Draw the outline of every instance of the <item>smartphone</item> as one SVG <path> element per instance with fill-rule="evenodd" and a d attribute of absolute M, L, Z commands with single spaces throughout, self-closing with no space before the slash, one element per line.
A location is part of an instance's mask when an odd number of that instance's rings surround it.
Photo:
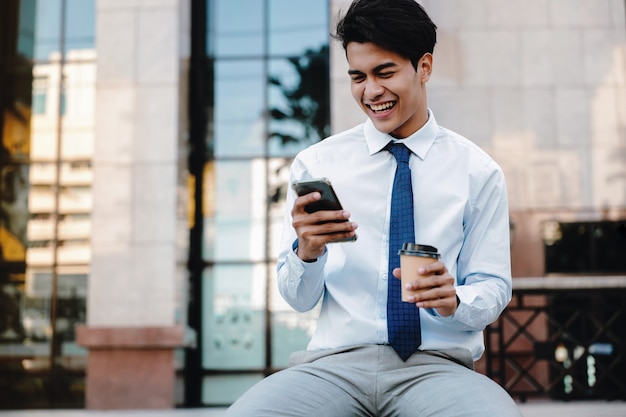
<path fill-rule="evenodd" d="M 316 191 L 321 194 L 321 199 L 305 206 L 305 212 L 312 213 L 321 210 L 344 210 L 334 190 L 330 181 L 326 178 L 318 178 L 307 180 L 297 181 L 292 183 L 292 187 L 298 196 L 301 196 Z M 354 241 L 357 239 L 356 235 L 351 237 L 337 240 L 332 242 Z M 335 222 L 343 222 L 349 220 L 338 220 Z"/>

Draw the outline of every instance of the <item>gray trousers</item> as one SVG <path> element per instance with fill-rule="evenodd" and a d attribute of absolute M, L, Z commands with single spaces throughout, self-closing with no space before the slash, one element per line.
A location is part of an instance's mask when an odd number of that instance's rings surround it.
<path fill-rule="evenodd" d="M 462 416 L 483 417 L 521 417 L 521 413 L 512 398 L 495 382 L 473 370 L 473 363 L 469 351 L 458 349 L 442 351 L 418 351 L 404 363 L 389 345 L 368 345 L 349 348 L 315 351 L 304 351 L 293 353 L 290 359 L 291 366 L 266 378 L 254 386 L 238 399 L 226 412 L 227 417 L 278 417 L 283 416 L 304 417 L 395 416 L 402 417 L 417 416 L 458 417 Z"/>

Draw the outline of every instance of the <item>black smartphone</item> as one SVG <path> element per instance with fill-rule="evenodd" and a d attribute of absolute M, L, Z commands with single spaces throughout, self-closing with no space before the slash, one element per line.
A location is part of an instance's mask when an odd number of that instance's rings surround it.
<path fill-rule="evenodd" d="M 292 187 L 298 196 L 305 195 L 316 191 L 321 194 L 321 199 L 305 206 L 305 212 L 312 213 L 321 210 L 342 210 L 343 208 L 334 190 L 330 181 L 326 178 L 318 178 L 316 179 L 304 180 L 293 182 Z M 335 241 L 334 242 L 354 241 L 358 238 L 355 236 Z M 336 222 L 343 222 L 349 220 L 339 220 Z"/>
<path fill-rule="evenodd" d="M 297 181 L 291 185 L 298 196 L 305 195 L 316 191 L 321 194 L 321 199 L 304 207 L 306 212 L 311 213 L 321 210 L 341 210 L 343 209 L 335 192 L 330 181 L 326 178 L 320 178 L 316 179 Z"/>

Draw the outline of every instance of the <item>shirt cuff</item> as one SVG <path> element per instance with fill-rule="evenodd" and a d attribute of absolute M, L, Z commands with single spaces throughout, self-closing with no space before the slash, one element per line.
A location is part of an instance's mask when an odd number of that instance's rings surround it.
<path fill-rule="evenodd" d="M 298 243 L 299 243 L 298 239 L 295 239 L 292 245 L 292 250 L 297 257 L 298 250 Z M 298 255 L 298 259 L 305 263 L 313 263 L 317 262 L 319 258 L 312 259 L 308 259 L 304 260 L 299 258 L 299 256 Z M 323 257 L 326 254 L 327 250 L 325 246 L 324 251 L 324 253 L 319 257 Z"/>

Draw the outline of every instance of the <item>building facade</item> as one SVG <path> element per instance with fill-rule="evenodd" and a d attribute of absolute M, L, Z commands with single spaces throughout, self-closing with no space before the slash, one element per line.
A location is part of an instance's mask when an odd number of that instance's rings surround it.
<path fill-rule="evenodd" d="M 0 346 L 0 408 L 155 408 L 228 405 L 256 381 L 286 366 L 289 352 L 305 347 L 315 325 L 316 310 L 306 314 L 294 313 L 277 294 L 274 273 L 291 157 L 310 144 L 365 120 L 352 98 L 343 48 L 328 37 L 338 13 L 350 4 L 347 0 L 11 0 L 4 2 L 0 16 Z M 565 0 L 499 1 L 423 0 L 423 4 L 439 28 L 428 101 L 439 123 L 473 140 L 495 158 L 507 176 L 510 201 L 514 277 L 539 277 L 555 273 L 626 274 L 622 248 L 626 248 L 626 13 L 624 0 Z"/>

